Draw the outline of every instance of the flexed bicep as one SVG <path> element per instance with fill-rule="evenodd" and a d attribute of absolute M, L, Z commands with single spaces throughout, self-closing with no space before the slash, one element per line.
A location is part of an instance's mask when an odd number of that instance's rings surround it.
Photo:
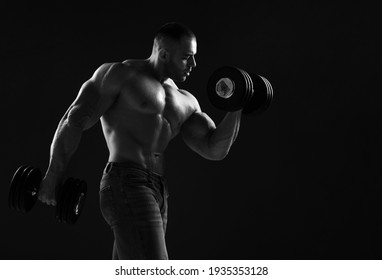
<path fill-rule="evenodd" d="M 216 128 L 215 124 L 211 118 L 206 114 L 200 111 L 196 111 L 189 117 L 187 121 L 183 124 L 181 132 L 184 141 L 191 149 L 207 159 L 211 159 L 210 152 L 209 154 L 210 137 L 213 132 Z"/>

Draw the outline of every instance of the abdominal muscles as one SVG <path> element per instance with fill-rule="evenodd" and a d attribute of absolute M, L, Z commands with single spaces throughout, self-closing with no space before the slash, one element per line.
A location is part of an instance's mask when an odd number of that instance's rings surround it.
<path fill-rule="evenodd" d="M 173 134 L 171 126 L 169 122 L 162 114 L 142 113 L 143 112 L 126 111 L 122 114 L 115 114 L 115 110 L 114 112 L 104 115 L 101 119 L 103 131 L 110 154 L 110 158 L 119 161 L 124 159 L 129 160 L 142 161 L 144 157 L 148 157 L 154 154 L 162 154 L 173 137 Z"/>
<path fill-rule="evenodd" d="M 102 126 L 104 134 L 110 153 L 109 159 L 114 160 L 133 160 L 141 162 L 146 160 L 152 156 L 163 153 L 171 139 L 175 137 L 178 133 L 182 123 L 188 114 L 188 106 L 185 106 L 185 102 L 179 92 L 172 88 L 167 87 L 163 87 L 154 83 L 147 82 L 138 84 L 133 90 L 122 93 L 114 104 L 101 118 Z M 138 86 L 144 87 L 142 90 Z"/>

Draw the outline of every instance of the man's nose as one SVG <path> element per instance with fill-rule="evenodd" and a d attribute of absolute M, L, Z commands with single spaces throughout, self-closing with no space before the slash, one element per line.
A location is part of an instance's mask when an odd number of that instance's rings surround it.
<path fill-rule="evenodd" d="M 191 67 L 194 67 L 195 69 L 196 65 L 196 61 L 194 56 L 193 55 L 189 63 L 190 68 Z"/>

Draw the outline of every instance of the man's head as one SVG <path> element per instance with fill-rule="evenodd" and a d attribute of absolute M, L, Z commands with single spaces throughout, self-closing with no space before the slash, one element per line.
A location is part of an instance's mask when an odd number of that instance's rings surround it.
<path fill-rule="evenodd" d="M 161 66 L 164 76 L 168 77 L 176 81 L 184 81 L 196 65 L 195 56 L 197 49 L 196 37 L 190 29 L 183 25 L 178 23 L 172 22 L 164 25 L 158 30 L 155 36 L 152 55 Z"/>

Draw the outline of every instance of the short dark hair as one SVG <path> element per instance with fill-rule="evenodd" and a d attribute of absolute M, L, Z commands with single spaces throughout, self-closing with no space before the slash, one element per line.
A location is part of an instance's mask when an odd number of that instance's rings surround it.
<path fill-rule="evenodd" d="M 168 38 L 172 39 L 176 41 L 180 41 L 183 37 L 194 38 L 196 38 L 195 34 L 191 31 L 192 30 L 183 24 L 176 22 L 169 22 L 160 27 L 160 28 L 156 33 L 154 39 L 156 40 L 160 40 L 163 38 Z"/>

